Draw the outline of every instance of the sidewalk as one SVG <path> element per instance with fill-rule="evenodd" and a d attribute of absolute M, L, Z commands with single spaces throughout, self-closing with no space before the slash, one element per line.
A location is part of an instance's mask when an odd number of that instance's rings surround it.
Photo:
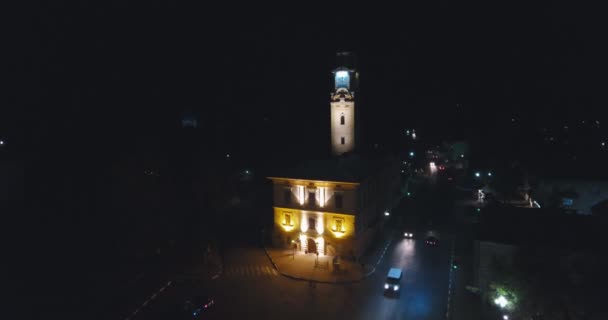
<path fill-rule="evenodd" d="M 317 258 L 316 254 L 306 254 L 302 252 L 296 251 L 294 256 L 294 251 L 290 249 L 264 248 L 265 251 L 271 262 L 278 272 L 287 277 L 296 280 L 309 281 L 321 283 L 344 284 L 358 282 L 374 273 L 376 266 L 384 256 L 384 252 L 391 242 L 392 230 L 382 236 L 380 243 L 375 243 L 375 247 L 370 252 L 360 259 L 363 264 L 346 259 L 339 259 L 339 264 L 338 268 L 334 268 L 333 261 L 334 256 L 320 256 Z"/>
<path fill-rule="evenodd" d="M 302 252 L 295 252 L 289 249 L 272 249 L 266 249 L 268 255 L 278 271 L 287 277 L 295 279 L 326 283 L 344 283 L 357 281 L 361 280 L 366 273 L 370 271 L 370 267 L 363 267 L 358 263 L 341 259 L 337 268 L 332 264 L 333 256 L 320 256 L 317 258 L 316 254 L 306 254 Z"/>

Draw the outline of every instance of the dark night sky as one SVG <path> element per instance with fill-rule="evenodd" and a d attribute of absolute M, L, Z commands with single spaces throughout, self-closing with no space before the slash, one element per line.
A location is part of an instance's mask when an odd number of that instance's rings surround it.
<path fill-rule="evenodd" d="M 207 124 L 222 120 L 257 127 L 255 119 L 268 116 L 277 130 L 290 131 L 310 145 L 326 147 L 311 137 L 310 131 L 327 130 L 327 112 L 331 70 L 336 50 L 352 50 L 359 54 L 363 116 L 370 139 L 385 137 L 406 126 L 415 126 L 437 136 L 458 135 L 469 130 L 491 130 L 499 122 L 514 116 L 533 125 L 573 118 L 595 118 L 606 105 L 603 48 L 600 22 L 593 8 L 566 2 L 492 4 L 440 1 L 407 4 L 399 8 L 380 7 L 266 8 L 243 8 L 237 11 L 204 6 L 188 7 L 156 2 L 144 5 L 132 2 L 117 1 L 74 5 L 63 2 L 33 6 L 15 14 L 10 41 L 15 44 L 10 69 L 14 73 L 7 111 L 26 110 L 27 136 L 40 146 L 65 142 L 66 148 L 89 143 L 115 145 L 133 132 L 155 132 L 173 124 L 168 122 L 188 107 L 198 112 Z M 1 117 L 7 132 L 23 133 L 10 115 Z M 454 114 L 456 102 L 464 106 L 461 115 Z"/>

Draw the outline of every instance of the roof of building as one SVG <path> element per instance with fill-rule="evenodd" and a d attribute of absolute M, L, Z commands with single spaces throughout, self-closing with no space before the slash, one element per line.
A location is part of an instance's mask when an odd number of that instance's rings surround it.
<path fill-rule="evenodd" d="M 478 223 L 476 233 L 476 240 L 521 246 L 521 245 L 541 245 L 572 250 L 597 250 L 605 246 L 608 241 L 603 236 L 607 220 L 600 217 L 586 215 L 566 214 L 559 210 L 523 208 L 500 206 L 492 208 L 487 208 L 483 211 Z"/>
<path fill-rule="evenodd" d="M 295 167 L 282 170 L 274 175 L 276 177 L 296 179 L 343 182 L 361 182 L 389 164 L 395 159 L 389 156 L 365 156 L 357 154 L 346 154 L 341 156 L 320 160 L 308 160 L 301 163 Z"/>

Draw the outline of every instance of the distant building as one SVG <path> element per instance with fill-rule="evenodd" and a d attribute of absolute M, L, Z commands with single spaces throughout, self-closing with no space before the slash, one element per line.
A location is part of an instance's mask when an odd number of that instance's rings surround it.
<path fill-rule="evenodd" d="M 273 240 L 275 246 L 292 247 L 307 253 L 317 253 L 321 255 L 360 256 L 369 245 L 373 236 L 382 225 L 385 212 L 390 212 L 400 198 L 400 168 L 398 159 L 390 156 L 367 156 L 354 153 L 357 133 L 354 95 L 359 75 L 351 62 L 354 55 L 346 53 L 339 53 L 338 58 L 345 63 L 333 70 L 334 86 L 330 104 L 331 150 L 334 157 L 326 160 L 306 161 L 297 166 L 269 178 L 273 184 L 273 203 L 274 217 Z"/>
<path fill-rule="evenodd" d="M 562 179 L 556 178 L 554 179 L 545 179 L 539 182 L 539 186 L 535 192 L 535 199 L 544 207 L 560 208 L 570 213 L 589 215 L 593 213 L 593 208 L 601 208 L 601 203 L 608 201 L 608 181 L 604 180 L 586 179 Z"/>
<path fill-rule="evenodd" d="M 180 119 L 181 127 L 184 128 L 197 128 L 198 126 L 198 118 L 196 114 L 190 110 L 187 110 L 187 111 L 181 114 Z"/>

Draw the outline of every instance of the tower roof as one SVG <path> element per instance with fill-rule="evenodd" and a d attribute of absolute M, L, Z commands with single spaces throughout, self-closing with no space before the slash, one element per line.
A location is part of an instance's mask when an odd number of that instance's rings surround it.
<path fill-rule="evenodd" d="M 352 71 L 356 68 L 357 62 L 357 56 L 353 52 L 343 51 L 341 52 L 337 52 L 336 55 L 336 63 L 338 70 L 340 67 L 345 68 L 342 70 L 347 70 Z"/>

